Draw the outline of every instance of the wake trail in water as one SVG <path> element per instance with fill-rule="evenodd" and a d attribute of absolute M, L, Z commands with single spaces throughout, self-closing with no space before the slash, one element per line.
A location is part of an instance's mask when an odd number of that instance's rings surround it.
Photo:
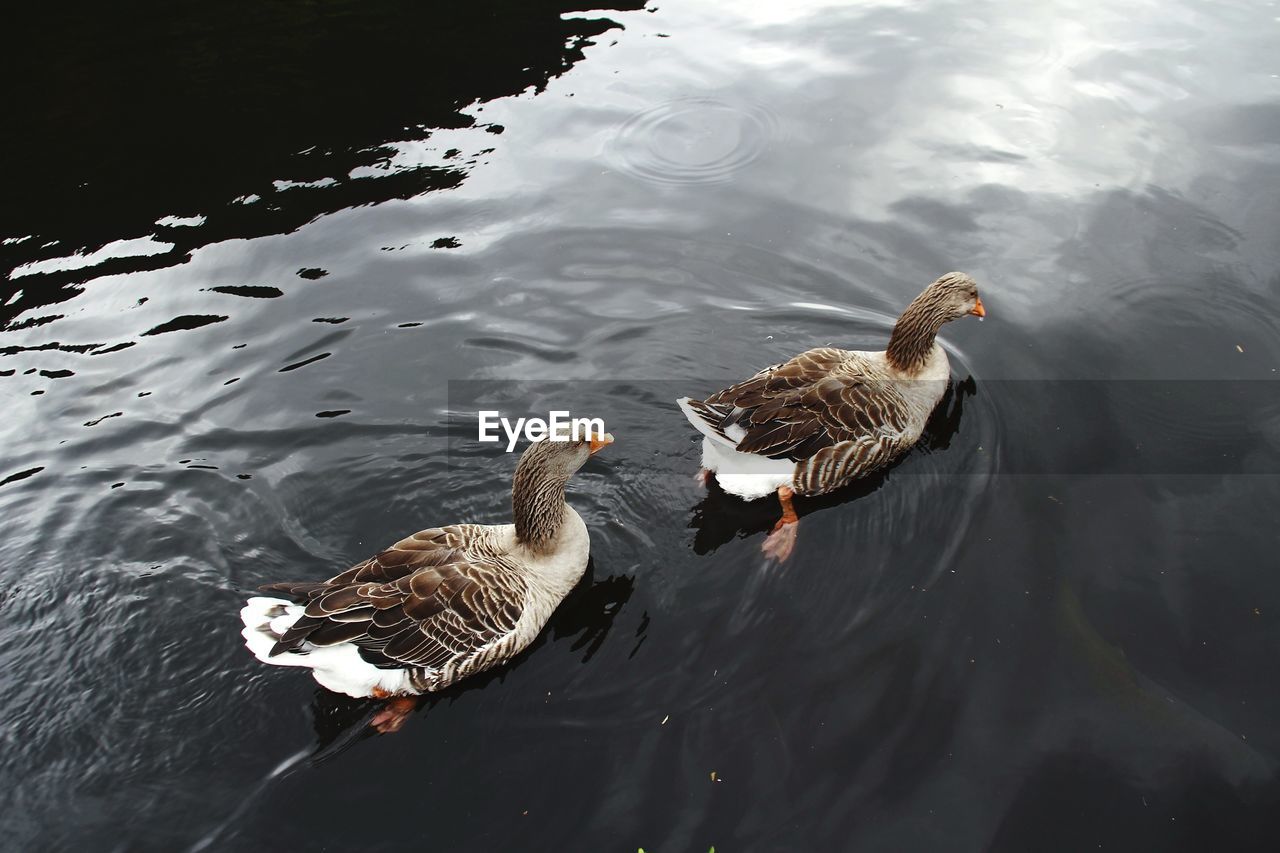
<path fill-rule="evenodd" d="M 188 849 L 192 853 L 211 849 L 227 829 L 247 811 L 251 803 L 255 800 L 275 781 L 283 778 L 301 764 L 312 753 L 307 749 L 302 749 L 284 760 L 253 787 L 225 819 Z"/>

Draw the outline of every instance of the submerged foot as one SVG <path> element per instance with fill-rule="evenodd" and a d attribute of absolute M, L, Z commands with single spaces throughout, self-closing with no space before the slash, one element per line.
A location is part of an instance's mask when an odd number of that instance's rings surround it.
<path fill-rule="evenodd" d="M 410 715 L 417 708 L 417 698 L 409 696 L 397 696 L 389 699 L 386 704 L 370 721 L 369 725 L 381 734 L 389 734 L 400 730 Z"/>
<path fill-rule="evenodd" d="M 789 559 L 795 544 L 799 519 L 791 502 L 795 492 L 789 486 L 780 486 L 777 493 L 782 512 L 782 516 L 766 539 L 762 546 L 762 552 L 767 559 L 783 564 Z"/>
<path fill-rule="evenodd" d="M 762 552 L 767 559 L 780 563 L 788 562 L 794 548 L 797 537 L 798 527 L 798 522 L 789 522 L 784 520 L 778 522 L 765 540 L 761 548 Z"/>

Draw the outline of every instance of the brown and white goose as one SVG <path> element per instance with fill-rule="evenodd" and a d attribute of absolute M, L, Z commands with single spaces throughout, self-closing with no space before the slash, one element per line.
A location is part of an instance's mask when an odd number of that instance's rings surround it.
<path fill-rule="evenodd" d="M 566 482 L 594 454 L 614 440 L 607 434 L 584 441 L 539 441 L 526 448 L 517 465 L 512 488 L 513 525 L 458 524 L 421 531 L 324 582 L 273 583 L 260 588 L 274 595 L 251 597 L 240 612 L 246 646 L 265 664 L 306 667 L 323 687 L 353 697 L 392 698 L 372 722 L 381 731 L 395 730 L 415 705 L 414 696 L 443 689 L 469 675 L 497 665 L 519 654 L 539 633 L 556 607 L 582 577 L 589 558 L 589 536 L 583 520 L 565 501 Z"/>
<path fill-rule="evenodd" d="M 973 278 L 955 271 L 932 282 L 904 311 L 893 329 L 887 349 L 875 352 L 822 348 L 810 350 L 701 400 L 683 398 L 677 401 L 691 424 L 703 434 L 702 477 L 711 472 L 724 490 L 749 500 L 777 493 L 784 513 L 763 545 L 766 556 L 785 562 L 794 547 L 798 520 L 791 503 L 792 496 L 828 493 L 880 467 L 916 443 L 932 411 L 945 392 L 950 373 L 947 355 L 935 339 L 943 324 L 966 315 L 986 316 Z"/>

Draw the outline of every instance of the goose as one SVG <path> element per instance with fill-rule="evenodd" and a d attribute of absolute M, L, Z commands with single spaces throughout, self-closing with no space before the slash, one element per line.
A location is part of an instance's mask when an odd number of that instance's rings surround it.
<path fill-rule="evenodd" d="M 975 282 L 968 274 L 951 271 L 933 282 L 900 314 L 885 351 L 852 351 L 829 347 L 811 349 L 783 363 L 767 367 L 750 378 L 701 400 L 685 397 L 676 402 L 694 428 L 703 435 L 701 483 L 711 474 L 725 491 L 750 501 L 776 493 L 783 513 L 761 548 L 767 558 L 781 563 L 788 560 L 795 545 L 798 519 L 792 504 L 793 495 L 812 496 L 830 492 L 890 462 L 917 442 L 933 409 L 944 395 L 950 374 L 948 357 L 935 338 L 943 324 L 967 315 L 986 316 Z"/>
<path fill-rule="evenodd" d="M 515 468 L 512 490 L 512 524 L 456 524 L 419 531 L 326 581 L 270 583 L 259 588 L 268 595 L 250 597 L 240 612 L 246 646 L 262 663 L 308 668 L 322 687 L 354 697 L 389 699 L 370 724 L 382 733 L 399 730 L 421 694 L 439 691 L 470 675 L 498 665 L 517 655 L 538 635 L 555 608 L 583 576 L 589 558 L 589 535 L 584 521 L 565 501 L 565 484 L 589 457 L 614 441 L 607 433 L 579 441 L 541 440 L 527 447 Z"/>

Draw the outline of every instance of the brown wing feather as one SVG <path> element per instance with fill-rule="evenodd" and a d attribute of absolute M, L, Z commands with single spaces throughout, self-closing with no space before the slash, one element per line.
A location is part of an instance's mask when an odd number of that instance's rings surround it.
<path fill-rule="evenodd" d="M 804 352 L 789 361 L 764 369 L 749 379 L 699 401 L 689 401 L 692 409 L 713 429 L 727 439 L 726 430 L 736 425 L 746 433 L 736 444 L 738 451 L 797 461 L 796 488 L 803 494 L 818 494 L 835 488 L 890 461 L 902 447 L 901 437 L 907 426 L 908 404 L 894 383 L 872 375 L 863 362 L 840 349 L 820 348 Z"/>
<path fill-rule="evenodd" d="M 857 439 L 844 441 L 821 449 L 808 458 L 797 463 L 793 479 L 795 491 L 802 495 L 813 495 L 826 493 L 842 486 L 891 461 L 902 448 L 900 443 L 883 434 L 872 434 Z"/>
<path fill-rule="evenodd" d="M 322 646 L 353 642 L 368 662 L 385 667 L 438 667 L 482 647 L 512 631 L 520 617 L 527 587 L 517 572 L 499 558 L 466 551 L 466 530 L 460 527 L 424 530 L 323 583 L 266 585 L 261 589 L 282 594 L 307 605 L 302 616 L 282 635 L 270 654 L 298 650 L 305 643 Z"/>

